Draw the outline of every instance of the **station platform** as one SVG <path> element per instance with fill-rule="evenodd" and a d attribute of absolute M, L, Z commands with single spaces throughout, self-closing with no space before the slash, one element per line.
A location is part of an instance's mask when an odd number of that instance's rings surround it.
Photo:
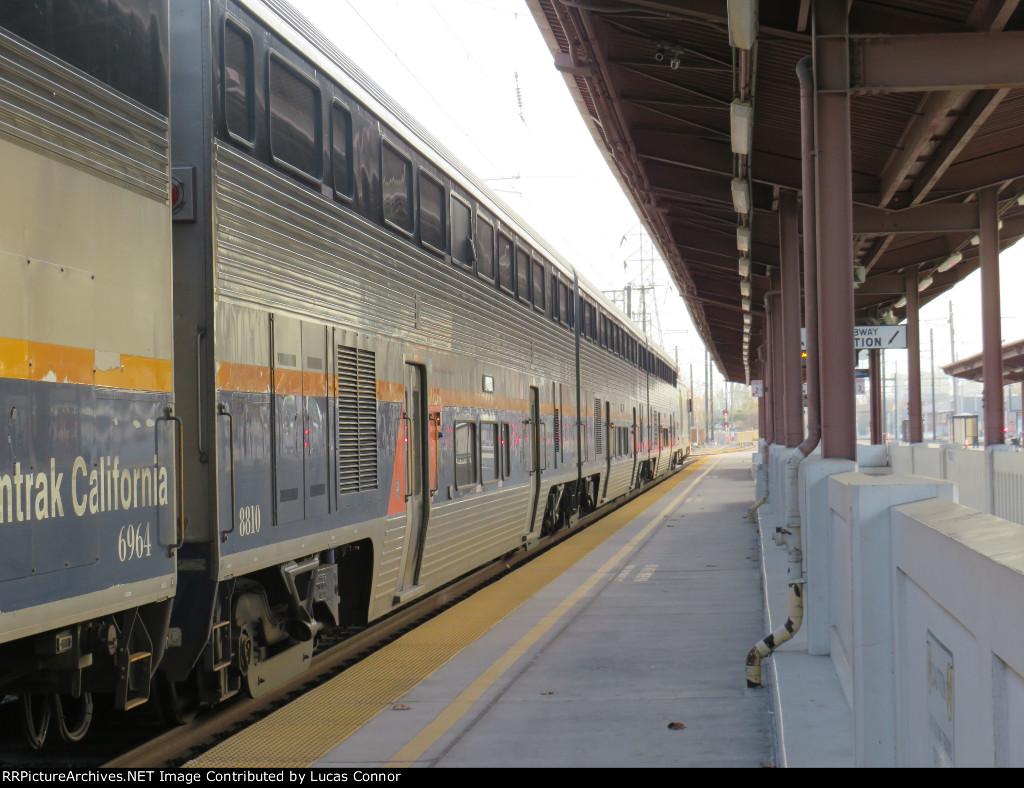
<path fill-rule="evenodd" d="M 785 552 L 768 540 L 764 552 L 758 528 L 745 517 L 752 502 L 751 453 L 743 451 L 703 455 L 670 479 L 350 669 L 188 763 L 197 767 L 744 767 L 853 765 L 849 714 L 827 657 L 809 657 L 798 636 L 765 663 L 766 688 L 747 689 L 743 661 L 750 647 L 786 617 Z M 760 529 L 773 528 L 770 511 L 762 513 Z"/>

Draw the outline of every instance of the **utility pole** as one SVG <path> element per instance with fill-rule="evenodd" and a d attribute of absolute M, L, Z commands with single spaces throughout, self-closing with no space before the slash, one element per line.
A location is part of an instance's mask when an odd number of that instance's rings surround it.
<path fill-rule="evenodd" d="M 931 403 L 933 434 L 933 441 L 937 441 L 936 399 L 935 390 L 935 371 L 934 348 L 934 328 L 929 328 L 930 338 L 931 390 Z"/>
<path fill-rule="evenodd" d="M 954 338 L 954 327 L 952 303 L 950 299 L 948 305 L 949 309 L 948 314 L 948 320 L 950 331 L 950 342 L 951 362 L 955 362 L 956 358 Z M 953 396 L 953 416 L 957 415 L 960 411 L 958 396 L 958 382 L 955 376 L 952 378 Z"/>
<path fill-rule="evenodd" d="M 705 443 L 710 443 L 711 428 L 710 421 L 710 375 L 709 354 L 707 348 L 705 348 L 704 373 L 705 371 Z"/>

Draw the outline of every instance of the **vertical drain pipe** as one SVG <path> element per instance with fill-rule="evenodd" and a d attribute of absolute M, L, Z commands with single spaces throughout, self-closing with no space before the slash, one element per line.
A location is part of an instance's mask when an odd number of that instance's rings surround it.
<path fill-rule="evenodd" d="M 803 597 L 804 578 L 798 484 L 799 465 L 818 445 L 821 435 L 820 401 L 820 383 L 818 363 L 818 330 L 816 229 L 815 218 L 816 192 L 815 188 L 814 95 L 813 77 L 808 56 L 798 63 L 796 70 L 800 86 L 802 165 L 802 199 L 804 266 L 804 294 L 805 302 L 808 392 L 808 433 L 806 438 L 788 457 L 785 470 L 786 505 L 785 510 L 785 525 L 777 529 L 774 540 L 777 544 L 786 546 L 789 553 L 789 599 L 788 616 L 784 625 L 762 639 L 749 652 L 746 659 L 747 687 L 762 687 L 761 661 L 783 643 L 791 639 L 801 626 L 804 612 Z"/>

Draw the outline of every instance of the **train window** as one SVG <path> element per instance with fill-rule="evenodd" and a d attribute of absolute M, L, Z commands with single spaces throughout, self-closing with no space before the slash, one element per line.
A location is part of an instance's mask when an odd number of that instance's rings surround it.
<path fill-rule="evenodd" d="M 269 112 L 271 153 L 276 162 L 303 175 L 319 180 L 321 176 L 321 137 L 320 92 L 318 86 L 273 52 L 269 62 Z"/>
<path fill-rule="evenodd" d="M 385 222 L 408 234 L 412 233 L 413 223 L 412 205 L 413 201 L 412 188 L 412 165 L 410 160 L 386 141 L 382 147 L 382 203 Z"/>
<path fill-rule="evenodd" d="M 473 240 L 470 205 L 453 195 L 451 201 L 451 251 L 453 261 L 465 266 L 472 267 L 476 255 Z"/>
<path fill-rule="evenodd" d="M 510 428 L 509 422 L 501 422 L 501 429 L 500 437 L 501 449 L 501 477 L 505 479 L 509 478 L 511 473 L 511 451 Z"/>
<path fill-rule="evenodd" d="M 353 182 L 352 117 L 350 111 L 345 106 L 338 102 L 333 102 L 331 111 L 332 159 L 333 187 L 335 197 L 350 200 L 353 196 Z"/>
<path fill-rule="evenodd" d="M 545 265 L 543 260 L 534 258 L 532 262 L 533 270 L 533 303 L 534 307 L 541 311 L 546 311 L 545 286 Z"/>
<path fill-rule="evenodd" d="M 575 328 L 575 287 L 573 282 L 572 284 L 566 283 L 567 295 L 567 314 L 566 324 L 571 328 Z"/>
<path fill-rule="evenodd" d="M 511 239 L 504 234 L 499 232 L 498 237 L 498 262 L 499 282 L 500 286 L 510 292 L 514 292 L 515 281 L 513 244 Z"/>
<path fill-rule="evenodd" d="M 568 289 L 564 281 L 558 280 L 558 287 L 559 318 L 561 322 L 567 325 L 570 317 Z"/>
<path fill-rule="evenodd" d="M 530 301 L 531 293 L 530 282 L 531 268 L 529 252 L 522 247 L 517 247 L 516 259 L 517 263 L 516 269 L 517 273 L 517 293 L 518 297 L 526 301 Z"/>
<path fill-rule="evenodd" d="M 494 280 L 494 229 L 492 223 L 478 215 L 477 220 L 477 241 L 476 245 L 477 271 L 480 276 L 490 280 Z"/>
<path fill-rule="evenodd" d="M 419 199 L 420 237 L 422 244 L 439 253 L 444 254 L 445 232 L 445 222 L 444 211 L 445 195 L 444 186 L 435 178 L 425 171 L 421 169 L 419 173 Z"/>
<path fill-rule="evenodd" d="M 253 142 L 254 116 L 253 85 L 254 85 L 253 44 L 251 36 L 231 19 L 226 17 L 223 32 L 223 108 L 227 130 L 230 136 L 249 146 Z"/>
<path fill-rule="evenodd" d="M 477 426 L 475 422 L 456 422 L 454 427 L 455 435 L 454 442 L 455 464 L 455 481 L 457 489 L 463 489 L 477 485 L 477 451 L 476 430 Z"/>
<path fill-rule="evenodd" d="M 560 316 L 559 306 L 558 289 L 559 284 L 557 274 L 552 273 L 550 280 L 550 288 L 551 316 L 553 320 L 558 320 Z"/>
<path fill-rule="evenodd" d="M 500 475 L 499 430 L 499 424 L 492 422 L 482 422 L 480 426 L 481 462 L 482 483 L 486 484 L 497 481 Z"/>

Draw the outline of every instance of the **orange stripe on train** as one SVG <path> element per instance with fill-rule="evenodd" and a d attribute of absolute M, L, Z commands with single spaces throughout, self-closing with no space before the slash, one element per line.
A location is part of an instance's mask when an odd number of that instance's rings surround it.
<path fill-rule="evenodd" d="M 171 392 L 173 387 L 173 363 L 168 359 L 159 359 L 127 354 L 99 353 L 92 349 L 6 338 L 0 338 L 0 377 L 43 382 L 57 382 L 136 390 Z M 104 359 L 103 363 L 97 363 L 97 355 Z"/>

